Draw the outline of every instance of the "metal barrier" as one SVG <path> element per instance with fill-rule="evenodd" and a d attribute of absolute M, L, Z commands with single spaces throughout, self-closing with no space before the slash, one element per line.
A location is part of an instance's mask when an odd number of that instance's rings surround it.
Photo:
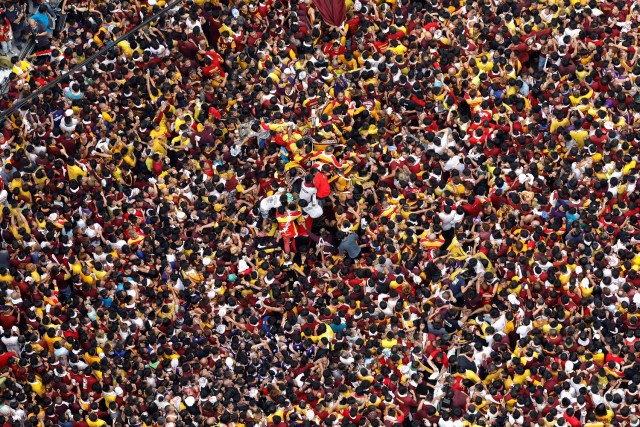
<path fill-rule="evenodd" d="M 66 73 L 58 77 L 26 97 L 21 99 L 6 110 L 0 113 L 0 122 L 1 122 L 24 105 L 28 104 L 39 96 L 71 75 L 85 67 L 91 65 L 95 60 L 104 55 L 119 43 L 129 38 L 133 35 L 170 11 L 185 0 L 174 0 L 169 3 L 160 11 L 146 19 L 134 28 L 111 43 L 106 45 L 100 49 L 96 53 L 85 59 L 82 63 L 78 64 L 72 68 Z"/>

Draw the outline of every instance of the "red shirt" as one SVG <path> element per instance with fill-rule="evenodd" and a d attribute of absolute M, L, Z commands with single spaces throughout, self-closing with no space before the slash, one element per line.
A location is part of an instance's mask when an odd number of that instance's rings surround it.
<path fill-rule="evenodd" d="M 572 427 L 579 427 L 582 425 L 579 419 L 578 418 L 569 416 L 566 413 L 563 415 L 567 423 L 568 424 Z"/>
<path fill-rule="evenodd" d="M 17 317 L 12 315 L 0 315 L 0 323 L 5 330 L 10 330 L 13 326 L 17 325 L 18 321 Z"/>
<path fill-rule="evenodd" d="M 468 204 L 468 203 L 461 205 L 467 215 L 474 217 L 477 217 L 478 215 L 482 210 L 483 206 L 482 202 L 478 199 L 476 198 L 473 204 Z"/>
<path fill-rule="evenodd" d="M 13 352 L 6 352 L 0 355 L 0 368 L 4 368 L 4 367 L 8 366 L 9 360 L 12 357 L 19 357 Z"/>
<path fill-rule="evenodd" d="M 314 176 L 313 183 L 317 190 L 317 198 L 324 198 L 328 197 L 331 193 L 331 189 L 329 184 L 328 179 L 324 173 L 320 172 Z"/>

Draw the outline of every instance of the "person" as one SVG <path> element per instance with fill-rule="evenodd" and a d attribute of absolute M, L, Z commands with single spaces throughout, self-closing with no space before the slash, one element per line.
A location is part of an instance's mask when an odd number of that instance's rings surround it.
<path fill-rule="evenodd" d="M 49 31 L 47 27 L 40 21 L 30 18 L 28 21 L 28 26 L 27 30 L 35 44 L 36 51 L 42 51 L 47 50 L 50 46 L 50 40 Z"/>
<path fill-rule="evenodd" d="M 8 2 L 7 6 L 4 10 L 5 17 L 9 20 L 14 38 L 17 45 L 25 41 L 25 37 L 27 23 L 27 19 L 25 15 L 24 8 L 23 10 L 24 5 L 20 6 L 18 2 Z"/>
<path fill-rule="evenodd" d="M 326 174 L 330 172 L 330 166 L 326 164 L 323 164 L 320 170 L 316 171 L 313 177 L 313 183 L 316 190 L 315 194 L 320 205 L 322 207 L 331 194 L 331 189 L 328 178 Z"/>
<path fill-rule="evenodd" d="M 296 220 L 302 215 L 295 205 L 291 204 L 287 206 L 283 205 L 277 208 L 276 216 L 279 226 L 279 230 L 284 242 L 284 250 L 287 255 L 292 249 L 296 251 L 295 242 L 295 238 L 299 236 L 299 225 Z"/>
<path fill-rule="evenodd" d="M 30 18 L 40 23 L 47 29 L 47 33 L 51 34 L 53 32 L 54 22 L 52 16 L 48 10 L 47 5 L 43 3 L 39 5 L 37 10 Z"/>
<path fill-rule="evenodd" d="M 338 237 L 341 241 L 338 247 L 340 255 L 347 253 L 350 258 L 355 259 L 360 255 L 361 249 L 358 243 L 358 234 L 351 232 L 342 236 L 342 239 L 340 239 L 340 234 Z"/>
<path fill-rule="evenodd" d="M 0 52 L 3 56 L 7 56 L 12 55 L 17 53 L 13 47 L 13 42 L 14 36 L 13 31 L 11 25 L 11 21 L 7 17 L 5 13 L 0 13 Z"/>

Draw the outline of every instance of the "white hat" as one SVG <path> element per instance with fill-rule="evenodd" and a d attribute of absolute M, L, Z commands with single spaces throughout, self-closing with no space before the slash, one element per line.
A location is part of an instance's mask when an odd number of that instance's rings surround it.
<path fill-rule="evenodd" d="M 185 404 L 188 406 L 193 406 L 195 402 L 195 398 L 192 396 L 188 396 L 185 400 Z"/>
<path fill-rule="evenodd" d="M 608 130 L 613 130 L 614 126 L 614 124 L 610 121 L 606 121 L 604 124 L 604 128 Z"/>
<path fill-rule="evenodd" d="M 181 221 L 183 221 L 186 217 L 186 213 L 185 213 L 182 211 L 178 211 L 176 215 L 178 220 Z"/>
<path fill-rule="evenodd" d="M 123 395 L 123 389 L 119 386 L 115 388 L 115 391 L 116 395 L 121 396 Z"/>
<path fill-rule="evenodd" d="M 229 369 L 233 368 L 235 361 L 232 357 L 228 356 L 225 360 L 225 363 Z"/>
<path fill-rule="evenodd" d="M 72 109 L 67 109 L 65 112 L 65 116 L 70 117 L 71 115 L 72 117 L 74 113 Z"/>

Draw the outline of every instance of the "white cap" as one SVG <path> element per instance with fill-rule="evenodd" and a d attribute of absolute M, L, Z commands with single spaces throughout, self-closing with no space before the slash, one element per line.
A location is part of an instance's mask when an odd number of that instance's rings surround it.
<path fill-rule="evenodd" d="M 565 371 L 570 373 L 573 372 L 574 368 L 574 365 L 572 361 L 570 360 L 569 360 L 565 363 L 565 367 L 564 369 Z"/>
<path fill-rule="evenodd" d="M 72 117 L 74 113 L 72 109 L 67 109 L 65 112 L 65 116 L 70 117 L 71 115 Z"/>
<path fill-rule="evenodd" d="M 231 357 L 230 356 L 225 359 L 225 363 L 229 369 L 233 368 L 234 364 L 235 364 L 235 360 Z"/>
<path fill-rule="evenodd" d="M 193 406 L 195 402 L 195 398 L 192 396 L 188 396 L 185 400 L 185 404 L 188 406 Z"/>

